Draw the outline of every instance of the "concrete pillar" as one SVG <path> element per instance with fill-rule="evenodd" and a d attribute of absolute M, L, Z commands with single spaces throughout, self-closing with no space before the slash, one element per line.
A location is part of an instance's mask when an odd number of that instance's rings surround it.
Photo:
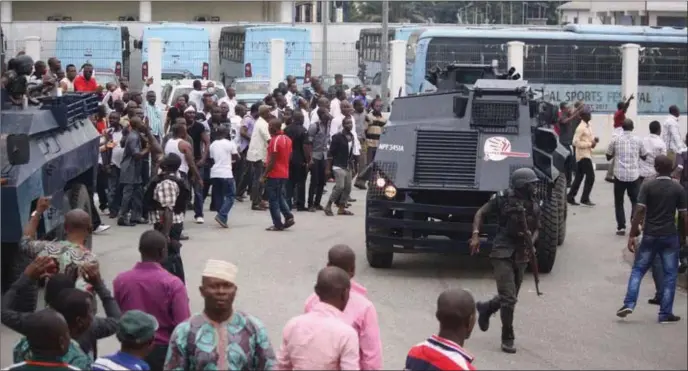
<path fill-rule="evenodd" d="M 278 22 L 283 23 L 291 23 L 294 13 L 293 14 L 294 1 L 280 1 L 278 10 L 279 12 Z"/>
<path fill-rule="evenodd" d="M 344 21 L 344 17 L 343 8 L 340 7 L 335 9 L 335 23 L 343 23 Z"/>
<path fill-rule="evenodd" d="M 35 61 L 41 60 L 41 41 L 40 37 L 34 36 L 30 36 L 25 38 L 25 49 L 24 47 L 25 54 L 29 56 Z"/>
<path fill-rule="evenodd" d="M 152 5 L 151 1 L 147 1 L 141 0 L 139 2 L 139 21 L 142 22 L 151 22 L 152 20 Z"/>
<path fill-rule="evenodd" d="M 277 88 L 280 82 L 283 82 L 285 78 L 285 39 L 271 39 L 270 44 L 271 44 L 270 57 L 270 85 L 271 90 Z"/>
<path fill-rule="evenodd" d="M 317 23 L 318 4 L 318 1 L 312 1 L 311 8 L 311 23 Z"/>
<path fill-rule="evenodd" d="M 525 43 L 518 41 L 509 41 L 507 45 L 508 66 L 506 66 L 507 70 L 514 66 L 516 73 L 520 74 L 522 80 L 524 74 L 523 70 L 524 64 L 524 55 Z"/>
<path fill-rule="evenodd" d="M 2 0 L 0 3 L 0 23 L 9 23 L 13 22 L 13 16 L 12 1 L 6 0 Z"/>
<path fill-rule="evenodd" d="M 636 120 L 637 114 L 637 97 L 639 80 L 638 76 L 639 70 L 639 52 L 640 46 L 637 44 L 624 44 L 622 47 L 622 75 L 621 88 L 622 100 L 628 99 L 632 94 L 637 96 L 631 101 L 626 112 L 626 117 Z"/>
<path fill-rule="evenodd" d="M 401 96 L 406 96 L 406 52 L 407 42 L 403 40 L 394 40 L 389 43 L 391 52 L 390 55 L 390 81 L 389 85 L 390 99 L 391 103 L 394 99 L 394 98 L 399 96 L 401 91 Z M 383 81 L 382 84 L 387 83 Z"/>
<path fill-rule="evenodd" d="M 153 83 L 149 89 L 157 93 L 158 99 L 160 99 L 161 89 L 161 74 L 162 70 L 163 48 L 164 41 L 159 38 L 150 38 L 148 41 L 148 76 L 153 78 Z"/>

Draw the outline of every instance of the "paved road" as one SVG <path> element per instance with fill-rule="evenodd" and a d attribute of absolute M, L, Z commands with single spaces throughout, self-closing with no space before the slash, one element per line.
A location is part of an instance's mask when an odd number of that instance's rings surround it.
<path fill-rule="evenodd" d="M 192 311 L 202 310 L 202 301 L 197 291 L 204 262 L 211 257 L 236 262 L 240 270 L 237 308 L 248 311 L 263 320 L 269 330 L 273 346 L 279 347 L 282 327 L 290 317 L 301 313 L 304 299 L 311 293 L 317 271 L 324 265 L 326 250 L 335 243 L 347 243 L 358 252 L 358 280 L 367 287 L 379 314 L 384 346 L 384 366 L 388 369 L 402 369 L 408 348 L 438 330 L 434 310 L 436 296 L 448 287 L 468 288 L 479 298 L 486 298 L 496 292 L 488 262 L 433 256 L 396 256 L 393 270 L 373 270 L 365 262 L 363 227 L 363 192 L 357 190 L 354 196 L 360 200 L 352 207 L 357 216 L 327 218 L 323 214 L 297 213 L 295 227 L 288 232 L 276 233 L 263 231 L 270 223 L 268 214 L 250 211 L 247 204 L 238 204 L 230 218 L 231 230 L 219 229 L 213 222 L 202 225 L 188 224 L 188 233 L 192 239 L 185 244 L 183 251 Z M 656 308 L 645 303 L 653 293 L 651 278 L 644 282 L 637 311 L 624 321 L 617 320 L 615 312 L 621 304 L 630 268 L 623 258 L 625 239 L 615 236 L 611 185 L 602 181 L 603 173 L 599 172 L 592 199 L 599 204 L 594 208 L 574 208 L 570 214 L 567 241 L 560 249 L 554 272 L 543 277 L 541 285 L 546 296 L 535 296 L 532 278 L 528 277 L 517 308 L 516 331 L 519 353 L 508 356 L 499 350 L 499 324 L 497 316 L 493 327 L 486 334 L 476 330 L 465 346 L 476 356 L 476 367 L 485 369 L 687 369 L 687 320 L 669 326 L 656 324 Z M 95 247 L 103 266 L 104 276 L 110 280 L 120 271 L 130 268 L 138 259 L 137 240 L 144 227 L 128 228 L 113 227 L 107 234 L 95 238 Z M 10 364 L 11 346 L 19 337 L 4 326 L 0 332 L 2 365 Z M 676 295 L 675 313 L 685 316 L 687 307 L 685 293 Z M 118 345 L 114 337 L 100 342 L 101 353 L 113 352 Z"/>

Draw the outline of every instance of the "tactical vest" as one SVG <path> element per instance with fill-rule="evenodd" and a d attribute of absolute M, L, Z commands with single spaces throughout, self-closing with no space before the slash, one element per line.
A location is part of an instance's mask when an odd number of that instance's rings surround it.
<path fill-rule="evenodd" d="M 175 182 L 179 188 L 179 195 L 172 210 L 176 215 L 186 211 L 187 202 L 190 198 L 191 192 L 183 180 L 176 176 L 171 174 L 158 174 L 150 182 L 147 187 L 144 195 L 143 202 L 150 210 L 164 210 L 164 208 L 154 197 L 156 187 L 161 182 L 165 180 L 170 180 Z"/>
<path fill-rule="evenodd" d="M 517 196 L 513 190 L 507 189 L 498 193 L 496 197 L 498 202 L 500 212 L 499 217 L 499 227 L 512 239 L 523 239 L 519 234 L 523 232 L 523 212 L 525 208 L 527 224 L 531 230 L 536 225 L 535 214 L 536 202 L 533 200 L 525 200 Z"/>

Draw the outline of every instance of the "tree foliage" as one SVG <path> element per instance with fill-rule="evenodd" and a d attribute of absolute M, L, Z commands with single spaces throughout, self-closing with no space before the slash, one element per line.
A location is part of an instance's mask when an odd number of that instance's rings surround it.
<path fill-rule="evenodd" d="M 500 1 L 389 1 L 389 23 L 434 23 L 457 24 L 523 24 L 538 18 L 546 20 L 547 24 L 557 24 L 559 18 L 557 8 L 564 1 L 536 1 L 522 2 Z M 382 21 L 382 1 L 349 1 L 344 4 L 347 8 L 347 22 L 371 22 L 376 23 Z"/>

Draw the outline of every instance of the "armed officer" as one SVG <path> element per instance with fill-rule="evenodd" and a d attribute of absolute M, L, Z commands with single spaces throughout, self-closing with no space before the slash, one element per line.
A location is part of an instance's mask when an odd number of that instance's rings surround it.
<path fill-rule="evenodd" d="M 498 295 L 488 301 L 477 303 L 478 319 L 479 328 L 483 331 L 487 331 L 489 327 L 489 318 L 499 310 L 502 324 L 501 347 L 502 351 L 511 354 L 515 353 L 513 323 L 515 306 L 525 270 L 531 254 L 532 242 L 537 239 L 539 226 L 540 209 L 535 197 L 536 183 L 540 180 L 531 168 L 520 168 L 511 175 L 511 188 L 498 192 L 484 205 L 479 209 L 474 218 L 472 236 L 470 244 L 471 254 L 477 253 L 480 245 L 479 235 L 481 226 L 486 213 L 498 216 L 499 224 L 490 255 L 497 286 Z"/>

